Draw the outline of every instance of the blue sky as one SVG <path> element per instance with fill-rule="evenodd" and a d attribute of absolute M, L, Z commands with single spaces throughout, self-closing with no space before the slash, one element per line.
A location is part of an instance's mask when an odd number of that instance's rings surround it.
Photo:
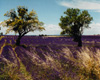
<path fill-rule="evenodd" d="M 40 34 L 44 34 L 51 35 L 60 34 L 61 30 L 58 24 L 60 21 L 60 17 L 65 14 L 62 13 L 68 9 L 66 8 L 78 8 L 82 10 L 88 10 L 88 11 L 93 18 L 93 20 L 91 24 L 90 25 L 91 28 L 90 29 L 86 29 L 84 30 L 84 34 L 87 35 L 100 34 L 100 1 L 98 0 L 0 0 L 0 22 L 1 22 L 7 19 L 8 18 L 4 16 L 4 12 L 5 13 L 11 9 L 17 9 L 17 6 L 23 6 L 27 7 L 30 12 L 33 8 L 35 10 L 38 16 L 39 20 L 45 23 L 44 27 L 45 27 L 46 30 L 42 32 L 35 31 L 34 33 L 28 33 L 28 35 Z M 5 33 L 6 29 L 7 28 L 2 28 L 2 30 L 0 32 L 1 32 Z M 11 34 L 15 34 L 13 33 L 8 33 Z"/>

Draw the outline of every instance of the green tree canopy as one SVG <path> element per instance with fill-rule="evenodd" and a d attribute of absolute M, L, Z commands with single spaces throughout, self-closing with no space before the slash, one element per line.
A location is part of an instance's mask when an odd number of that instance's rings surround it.
<path fill-rule="evenodd" d="M 23 6 L 19 6 L 18 8 L 17 6 L 17 11 L 14 10 L 16 9 L 11 9 L 10 11 L 6 11 L 8 12 L 3 15 L 8 17 L 10 18 L 6 20 L 3 22 L 7 24 L 3 25 L 4 26 L 8 27 L 7 32 L 8 34 L 10 31 L 14 31 L 14 32 L 19 34 L 18 39 L 16 41 L 16 45 L 20 45 L 20 40 L 23 36 L 29 32 L 35 32 L 33 31 L 37 30 L 41 31 L 45 29 L 41 26 L 43 26 L 43 22 L 40 22 L 38 19 L 36 12 L 33 10 L 29 12 L 28 13 L 28 9 Z"/>
<path fill-rule="evenodd" d="M 66 16 L 63 17 L 62 15 L 60 19 L 61 22 L 59 24 L 62 29 L 61 35 L 62 34 L 67 34 L 73 37 L 74 39 L 74 41 L 78 42 L 78 46 L 82 46 L 81 36 L 82 36 L 84 28 L 89 28 L 89 24 L 92 22 L 90 21 L 94 19 L 90 16 L 90 15 L 87 10 L 81 11 L 78 9 L 68 8 L 70 9 L 67 9 L 64 13 Z"/>

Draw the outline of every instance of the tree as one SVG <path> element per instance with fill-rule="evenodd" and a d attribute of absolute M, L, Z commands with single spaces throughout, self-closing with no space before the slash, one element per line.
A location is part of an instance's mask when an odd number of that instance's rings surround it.
<path fill-rule="evenodd" d="M 7 11 L 8 12 L 3 15 L 8 17 L 10 18 L 4 21 L 5 25 L 2 25 L 8 27 L 6 34 L 7 33 L 11 32 L 9 31 L 15 31 L 13 32 L 18 33 L 18 37 L 16 41 L 16 45 L 20 45 L 20 41 L 23 36 L 28 33 L 32 31 L 33 33 L 36 29 L 37 30 L 41 31 L 45 29 L 41 26 L 43 26 L 43 22 L 40 22 L 38 19 L 36 12 L 33 10 L 29 12 L 28 13 L 28 9 L 23 6 L 19 6 L 18 8 L 17 6 L 17 11 L 14 10 L 16 9 L 11 9 L 9 12 Z"/>
<path fill-rule="evenodd" d="M 67 9 L 64 13 L 66 16 L 63 17 L 62 15 L 60 19 L 61 22 L 59 24 L 62 29 L 61 35 L 62 34 L 67 34 L 71 36 L 72 38 L 73 36 L 73 40 L 76 42 L 78 42 L 78 46 L 81 47 L 82 46 L 82 42 L 81 37 L 83 33 L 83 31 L 85 28 L 89 28 L 89 25 L 93 19 L 90 15 L 87 10 L 81 11 L 78 9 L 68 8 L 70 9 Z"/>

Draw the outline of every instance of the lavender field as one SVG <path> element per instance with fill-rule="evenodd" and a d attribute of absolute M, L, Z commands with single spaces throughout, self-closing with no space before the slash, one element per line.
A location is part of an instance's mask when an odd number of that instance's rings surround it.
<path fill-rule="evenodd" d="M 17 37 L 18 36 L 1 36 L 0 43 L 0 80 L 100 80 L 100 36 L 83 36 L 82 39 L 83 47 L 77 47 L 77 43 L 73 41 L 74 40 L 70 37 L 49 36 L 41 36 L 43 37 L 37 36 L 24 36 L 21 40 L 21 46 L 16 46 L 14 45 L 16 41 Z"/>

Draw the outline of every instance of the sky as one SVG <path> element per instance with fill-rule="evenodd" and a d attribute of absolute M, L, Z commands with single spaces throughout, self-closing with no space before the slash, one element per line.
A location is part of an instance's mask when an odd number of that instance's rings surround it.
<path fill-rule="evenodd" d="M 82 11 L 83 10 L 88 10 L 89 14 L 93 17 L 93 20 L 92 23 L 88 26 L 92 28 L 87 29 L 84 29 L 84 31 L 83 35 L 93 35 L 100 34 L 100 0 L 0 0 L 0 22 L 5 21 L 3 20 L 9 19 L 3 15 L 9 10 L 13 9 L 17 10 L 17 7 L 20 6 L 24 6 L 28 8 L 28 11 L 35 10 L 38 16 L 39 20 L 40 21 L 44 22 L 44 26 L 45 30 L 41 32 L 37 31 L 31 32 L 26 35 L 37 35 L 41 34 L 52 35 L 60 35 L 61 30 L 62 31 L 59 25 L 61 15 L 62 16 L 66 16 L 63 13 L 69 8 L 78 8 Z M 1 28 L 0 32 L 6 33 L 6 29 L 8 28 L 4 27 L 1 26 Z M 14 32 L 12 32 L 7 35 L 15 35 Z"/>

